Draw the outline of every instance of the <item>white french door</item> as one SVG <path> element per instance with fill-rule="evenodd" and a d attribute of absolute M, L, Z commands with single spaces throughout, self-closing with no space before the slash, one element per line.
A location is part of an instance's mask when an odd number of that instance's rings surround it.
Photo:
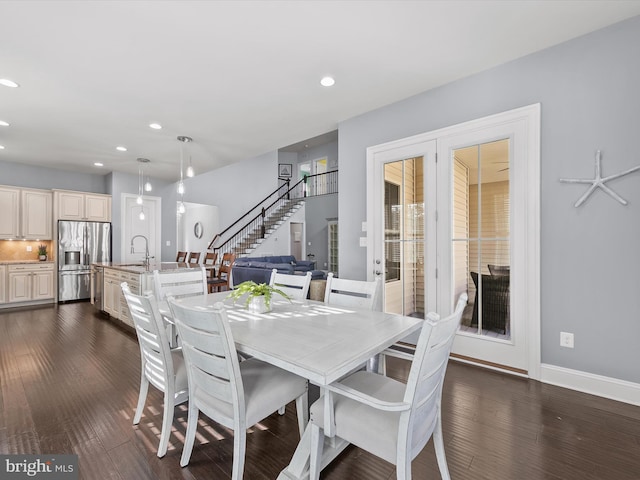
<path fill-rule="evenodd" d="M 539 340 L 539 104 L 494 116 L 370 148 L 367 153 L 368 197 L 367 223 L 369 280 L 378 275 L 383 278 L 383 304 L 386 311 L 421 317 L 430 310 L 445 315 L 451 312 L 457 298 L 463 292 L 468 294 L 469 300 L 452 352 L 460 357 L 481 363 L 502 366 L 538 379 L 540 361 Z"/>
<path fill-rule="evenodd" d="M 374 185 L 372 215 L 368 222 L 368 229 L 374 233 L 371 253 L 369 278 L 381 277 L 383 286 L 383 311 L 424 318 L 426 312 L 436 309 L 435 256 L 436 252 L 435 217 L 436 141 L 426 141 L 401 150 L 394 149 L 376 156 L 373 178 L 367 185 Z M 416 344 L 418 333 L 403 341 Z"/>

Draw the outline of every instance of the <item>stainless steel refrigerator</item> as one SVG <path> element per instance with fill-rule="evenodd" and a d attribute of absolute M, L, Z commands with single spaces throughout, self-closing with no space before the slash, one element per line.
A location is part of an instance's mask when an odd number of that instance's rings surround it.
<path fill-rule="evenodd" d="M 103 222 L 60 221 L 58 223 L 58 302 L 74 300 L 90 299 L 90 280 L 92 263 L 111 262 L 111 223 Z"/>

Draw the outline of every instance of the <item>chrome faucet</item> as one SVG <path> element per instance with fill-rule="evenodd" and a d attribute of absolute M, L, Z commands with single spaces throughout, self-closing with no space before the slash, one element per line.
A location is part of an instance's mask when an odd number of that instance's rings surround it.
<path fill-rule="evenodd" d="M 131 254 L 135 253 L 134 244 L 134 240 L 139 237 L 143 238 L 145 242 L 145 250 L 144 265 L 148 267 L 150 262 L 150 258 L 154 258 L 149 256 L 148 239 L 143 235 L 136 235 L 132 237 L 131 242 Z"/>

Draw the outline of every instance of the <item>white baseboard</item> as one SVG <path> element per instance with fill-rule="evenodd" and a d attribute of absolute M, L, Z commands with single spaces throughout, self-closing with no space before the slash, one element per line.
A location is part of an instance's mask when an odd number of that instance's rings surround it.
<path fill-rule="evenodd" d="M 540 381 L 544 383 L 550 384 L 598 396 L 635 405 L 640 406 L 640 384 L 603 376 L 542 363 L 540 372 L 541 376 Z"/>

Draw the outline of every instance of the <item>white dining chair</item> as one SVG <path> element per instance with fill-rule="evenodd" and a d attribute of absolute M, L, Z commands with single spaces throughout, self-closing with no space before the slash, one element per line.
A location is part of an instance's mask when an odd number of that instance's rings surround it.
<path fill-rule="evenodd" d="M 153 271 L 155 294 L 159 301 L 165 300 L 168 295 L 178 298 L 199 295 L 205 295 L 207 292 L 207 280 L 206 269 L 202 266 L 188 269 L 172 270 L 161 271 L 157 270 Z"/>
<path fill-rule="evenodd" d="M 239 362 L 234 342 L 223 303 L 217 303 L 211 311 L 183 306 L 180 301 L 168 298 L 182 343 L 189 380 L 189 392 L 188 421 L 183 452 L 180 463 L 184 467 L 190 462 L 200 411 L 216 422 L 234 431 L 234 454 L 232 472 L 232 480 L 243 478 L 246 443 L 246 429 L 273 413 L 283 405 L 295 400 L 299 425 L 300 435 L 304 432 L 308 419 L 307 380 L 277 367 L 253 358 Z"/>
<path fill-rule="evenodd" d="M 379 307 L 378 303 L 380 295 L 381 282 L 379 277 L 370 282 L 364 281 L 352 280 L 334 277 L 331 271 L 327 276 L 325 292 L 324 302 L 331 305 L 377 310 Z"/>
<path fill-rule="evenodd" d="M 327 276 L 325 291 L 324 302 L 329 305 L 346 307 L 359 308 L 370 310 L 380 310 L 379 302 L 381 286 L 380 278 L 378 277 L 373 281 L 361 281 L 334 277 L 331 271 Z M 373 371 L 378 371 L 381 357 L 376 356 L 367 362 L 366 368 Z"/>
<path fill-rule="evenodd" d="M 360 371 L 326 387 L 324 395 L 311 406 L 311 444 L 310 480 L 318 480 L 325 434 L 329 437 L 337 436 L 395 465 L 397 480 L 409 480 L 411 476 L 411 462 L 421 451 L 432 436 L 439 470 L 443 480 L 450 480 L 445 453 L 442 432 L 441 405 L 442 388 L 451 348 L 468 296 L 462 293 L 457 303 L 454 313 L 442 320 L 436 313 L 429 313 L 421 330 L 414 356 L 391 350 L 387 354 L 413 360 L 406 384 L 391 378 L 367 371 Z"/>
<path fill-rule="evenodd" d="M 164 393 L 164 408 L 162 426 L 157 456 L 162 458 L 166 453 L 174 416 L 174 407 L 188 400 L 188 391 L 186 366 L 180 349 L 171 349 L 167 338 L 162 320 L 158 311 L 156 299 L 153 295 L 149 294 L 142 296 L 136 295 L 131 292 L 126 282 L 122 282 L 121 288 L 129 309 L 131 318 L 133 319 L 141 354 L 141 378 L 139 396 L 133 422 L 136 426 L 140 421 L 150 384 Z"/>
<path fill-rule="evenodd" d="M 307 298 L 312 276 L 311 272 L 308 272 L 304 275 L 294 275 L 278 273 L 277 269 L 273 269 L 271 275 L 269 285 L 277 288 L 293 299 L 304 300 Z"/>

